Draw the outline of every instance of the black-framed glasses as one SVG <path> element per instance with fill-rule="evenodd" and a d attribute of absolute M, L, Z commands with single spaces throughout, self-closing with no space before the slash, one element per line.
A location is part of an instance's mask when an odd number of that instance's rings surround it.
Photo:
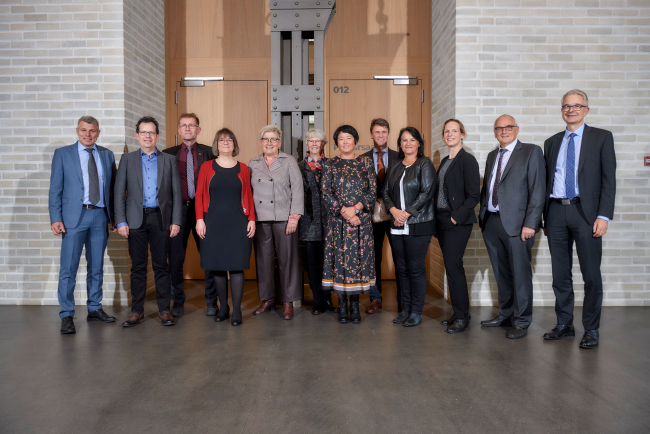
<path fill-rule="evenodd" d="M 154 131 L 141 131 L 137 133 L 142 136 L 150 136 L 152 137 L 158 134 Z"/>
<path fill-rule="evenodd" d="M 494 130 L 496 133 L 500 133 L 504 131 L 509 132 L 510 132 L 515 128 L 517 128 L 517 126 L 513 125 L 506 125 L 508 126 L 499 127 L 495 127 Z"/>
<path fill-rule="evenodd" d="M 588 106 L 577 104 L 573 105 L 563 105 L 561 106 L 561 110 L 565 112 L 568 112 L 572 110 L 579 111 L 583 108 Z"/>
<path fill-rule="evenodd" d="M 217 141 L 220 143 L 227 143 L 231 144 L 235 142 L 234 141 L 232 138 L 222 138 Z"/>
<path fill-rule="evenodd" d="M 188 128 L 193 129 L 198 127 L 198 125 L 194 124 L 183 124 L 179 126 L 181 127 L 179 128 L 184 129 Z"/>
<path fill-rule="evenodd" d="M 276 143 L 280 141 L 280 139 L 276 138 L 261 138 L 260 141 L 265 144 L 270 142 L 271 143 Z"/>

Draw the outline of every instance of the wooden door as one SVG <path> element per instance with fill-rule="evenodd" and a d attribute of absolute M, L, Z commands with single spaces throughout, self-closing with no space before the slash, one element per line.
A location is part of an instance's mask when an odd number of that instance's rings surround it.
<path fill-rule="evenodd" d="M 237 160 L 246 164 L 255 156 L 261 153 L 258 137 L 259 130 L 269 123 L 268 114 L 268 82 L 264 80 L 243 81 L 229 81 L 205 82 L 205 87 L 181 87 L 179 82 L 176 89 L 177 95 L 176 120 L 181 113 L 194 112 L 200 119 L 201 132 L 196 141 L 211 147 L 217 131 L 224 127 L 231 129 L 236 135 L 240 149 Z M 190 237 L 184 267 L 184 279 L 203 279 L 203 271 L 200 266 L 200 258 L 192 236 Z M 251 269 L 245 272 L 245 279 L 256 279 L 254 255 L 251 256 Z M 179 137 L 174 133 L 179 144 Z"/>
<path fill-rule="evenodd" d="M 373 118 L 384 118 L 390 123 L 389 147 L 394 150 L 398 150 L 397 141 L 400 129 L 407 126 L 417 127 L 425 139 L 425 155 L 430 155 L 430 145 L 427 140 L 427 132 L 422 130 L 422 83 L 420 79 L 415 85 L 395 85 L 392 80 L 356 79 L 330 79 L 329 84 L 329 107 L 328 150 L 328 156 L 334 156 L 338 154 L 332 136 L 337 127 L 344 124 L 348 124 L 352 126 L 358 131 L 360 139 L 356 147 L 358 154 L 366 152 L 373 148 L 373 143 L 370 137 L 370 124 Z M 388 242 L 384 242 L 382 269 L 382 279 L 395 279 L 391 250 Z"/>

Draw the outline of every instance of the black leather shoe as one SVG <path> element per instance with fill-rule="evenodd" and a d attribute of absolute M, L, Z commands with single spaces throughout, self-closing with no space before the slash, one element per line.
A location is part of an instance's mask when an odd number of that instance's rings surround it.
<path fill-rule="evenodd" d="M 499 314 L 494 318 L 490 320 L 481 321 L 481 326 L 490 327 L 495 327 L 504 326 L 508 327 L 512 326 L 512 323 L 510 318 L 506 318 Z"/>
<path fill-rule="evenodd" d="M 206 310 L 206 316 L 215 316 L 217 313 L 217 307 L 216 303 L 214 304 L 209 304 L 208 302 Z"/>
<path fill-rule="evenodd" d="M 403 326 L 406 327 L 412 327 L 416 326 L 420 324 L 422 320 L 422 316 L 421 314 L 417 314 L 411 313 L 405 321 L 404 320 Z"/>
<path fill-rule="evenodd" d="M 159 312 L 159 321 L 160 319 L 162 325 L 165 326 L 174 326 L 175 324 L 173 320 L 173 317 L 170 311 L 162 311 L 164 312 Z"/>
<path fill-rule="evenodd" d="M 61 334 L 75 334 L 76 330 L 74 324 L 73 317 L 71 316 L 67 316 L 61 319 Z"/>
<path fill-rule="evenodd" d="M 463 332 L 469 327 L 469 319 L 464 318 L 462 319 L 458 319 L 453 322 L 453 323 L 448 325 L 447 328 L 446 332 L 450 334 L 455 334 Z"/>
<path fill-rule="evenodd" d="M 350 319 L 353 324 L 358 324 L 361 322 L 361 318 L 359 305 L 359 301 L 357 300 L 355 301 L 351 301 L 350 304 Z"/>
<path fill-rule="evenodd" d="M 580 343 L 580 348 L 589 349 L 598 347 L 599 343 L 599 334 L 598 330 L 585 330 L 583 337 Z"/>
<path fill-rule="evenodd" d="M 108 323 L 116 322 L 116 318 L 112 316 L 107 315 L 103 310 L 104 309 L 99 309 L 92 312 L 89 312 L 87 317 L 87 321 L 89 322 L 96 321 Z"/>
<path fill-rule="evenodd" d="M 321 303 L 323 304 L 315 305 L 311 311 L 312 314 L 315 315 L 319 315 L 328 311 L 327 307 L 325 303 Z"/>
<path fill-rule="evenodd" d="M 454 323 L 456 319 L 455 314 L 452 314 L 451 317 L 448 318 L 441 321 L 441 324 L 444 325 L 448 326 Z"/>
<path fill-rule="evenodd" d="M 234 326 L 240 326 L 242 324 L 242 320 L 241 319 L 237 319 L 233 318 L 231 321 L 231 325 Z"/>
<path fill-rule="evenodd" d="M 558 340 L 570 336 L 575 336 L 575 330 L 573 325 L 562 325 L 558 324 L 549 332 L 544 334 L 543 337 L 546 340 Z"/>
<path fill-rule="evenodd" d="M 403 324 L 409 316 L 408 312 L 402 311 L 401 311 L 397 317 L 393 319 L 393 323 L 398 324 Z"/>
<path fill-rule="evenodd" d="M 511 329 L 506 333 L 506 337 L 509 339 L 519 339 L 525 337 L 527 334 L 527 328 L 523 328 L 519 326 L 515 326 L 515 327 Z"/>
<path fill-rule="evenodd" d="M 218 314 L 216 315 L 214 321 L 217 322 L 222 322 L 230 318 L 229 316 L 230 310 L 229 305 L 226 306 L 226 311 L 224 315 Z"/>
<path fill-rule="evenodd" d="M 171 309 L 171 315 L 174 317 L 179 317 L 183 315 L 184 313 L 184 305 L 182 304 L 178 304 L 178 306 L 175 302 L 173 306 Z"/>
<path fill-rule="evenodd" d="M 339 309 L 335 307 L 331 301 L 326 301 L 325 303 L 327 307 L 327 310 L 331 312 L 338 313 L 339 311 Z"/>
<path fill-rule="evenodd" d="M 349 322 L 348 315 L 348 303 L 347 299 L 343 300 L 339 300 L 339 304 L 338 321 L 343 324 Z"/>

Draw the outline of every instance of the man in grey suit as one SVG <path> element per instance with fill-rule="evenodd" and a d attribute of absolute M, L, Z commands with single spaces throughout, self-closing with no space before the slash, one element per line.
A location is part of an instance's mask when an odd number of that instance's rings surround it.
<path fill-rule="evenodd" d="M 159 138 L 159 125 L 154 117 L 143 117 L 136 123 L 136 138 L 140 145 L 140 150 L 122 155 L 115 182 L 115 219 L 119 233 L 128 239 L 129 254 L 132 262 L 131 273 L 131 285 L 132 305 L 131 314 L 123 324 L 123 327 L 132 327 L 144 321 L 144 309 L 148 256 L 147 247 L 150 246 L 160 320 L 163 326 L 174 326 L 173 318 L 170 312 L 170 273 L 167 258 L 169 239 L 178 235 L 182 218 L 182 198 L 176 157 L 156 150 L 156 144 Z"/>
<path fill-rule="evenodd" d="M 517 139 L 519 128 L 514 118 L 509 115 L 502 115 L 494 122 L 494 133 L 501 147 L 489 153 L 486 163 L 479 216 L 479 221 L 498 287 L 499 314 L 493 319 L 481 322 L 482 327 L 515 326 L 505 334 L 508 339 L 519 339 L 527 335 L 527 330 L 532 320 L 533 290 L 531 260 L 531 251 L 540 223 L 545 201 L 545 164 L 542 149 L 537 145 L 522 143 Z"/>

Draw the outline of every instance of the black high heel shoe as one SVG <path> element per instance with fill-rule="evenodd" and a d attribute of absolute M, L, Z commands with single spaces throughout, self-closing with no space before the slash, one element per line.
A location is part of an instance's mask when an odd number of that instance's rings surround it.
<path fill-rule="evenodd" d="M 214 321 L 217 322 L 222 322 L 228 319 L 229 319 L 230 309 L 228 305 L 227 304 L 226 314 L 223 316 L 219 314 L 216 315 Z"/>
<path fill-rule="evenodd" d="M 336 313 L 340 312 L 339 311 L 339 309 L 333 305 L 332 301 L 327 300 L 325 303 L 327 310 L 328 311 Z"/>
<path fill-rule="evenodd" d="M 240 318 L 238 319 L 233 317 L 233 319 L 231 321 L 231 325 L 234 326 L 240 326 L 242 323 L 242 319 Z"/>

